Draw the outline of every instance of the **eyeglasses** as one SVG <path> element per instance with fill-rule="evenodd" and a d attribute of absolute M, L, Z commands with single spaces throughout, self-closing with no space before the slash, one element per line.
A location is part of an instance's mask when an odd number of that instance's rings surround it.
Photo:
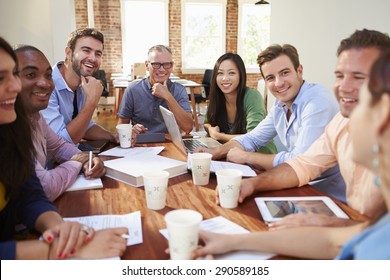
<path fill-rule="evenodd" d="M 162 65 L 164 69 L 168 69 L 172 68 L 173 64 L 173 62 L 167 62 L 163 63 L 155 62 L 150 62 L 150 65 L 151 63 L 153 69 L 157 69 L 156 70 L 161 68 Z"/>

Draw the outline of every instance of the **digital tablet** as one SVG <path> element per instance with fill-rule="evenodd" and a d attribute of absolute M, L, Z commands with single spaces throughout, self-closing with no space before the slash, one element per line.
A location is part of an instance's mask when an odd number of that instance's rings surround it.
<path fill-rule="evenodd" d="M 328 197 L 324 196 L 309 196 L 307 197 L 259 197 L 255 198 L 256 203 L 262 216 L 264 221 L 268 223 L 277 221 L 282 219 L 286 216 L 290 214 L 299 213 L 309 213 L 320 214 L 342 218 L 348 219 L 349 217 L 337 206 L 335 202 Z"/>

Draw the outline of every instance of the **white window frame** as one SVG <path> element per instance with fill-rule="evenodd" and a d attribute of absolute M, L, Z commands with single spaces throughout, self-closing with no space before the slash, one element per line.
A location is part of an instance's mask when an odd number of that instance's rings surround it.
<path fill-rule="evenodd" d="M 123 73 L 130 74 L 131 70 L 131 65 L 134 63 L 145 62 L 147 59 L 147 55 L 148 49 L 154 45 L 159 44 L 169 45 L 169 0 L 121 0 L 121 16 L 122 38 L 122 69 Z M 144 2 L 160 2 L 164 4 L 164 10 L 163 14 L 165 25 L 165 35 L 163 41 L 155 41 L 151 40 L 150 46 L 145 48 L 142 61 L 139 61 L 141 59 L 136 59 L 137 61 L 132 61 L 131 54 L 127 45 L 127 41 L 130 44 L 136 44 L 144 39 L 142 38 L 127 38 L 129 33 L 131 37 L 131 30 L 137 29 L 138 30 L 142 30 L 144 26 L 149 25 L 153 22 L 153 25 L 157 24 L 150 18 L 148 14 L 144 14 L 141 22 L 135 26 L 128 26 L 126 23 L 126 19 L 125 2 L 133 2 L 131 1 Z M 145 34 L 145 36 L 149 35 L 152 39 L 155 34 Z"/>
<path fill-rule="evenodd" d="M 213 68 L 215 62 L 221 54 L 222 55 L 226 50 L 226 10 L 227 0 L 181 0 L 181 5 L 182 23 L 181 21 L 182 31 L 181 43 L 182 51 L 182 68 L 181 70 L 183 74 L 203 74 L 206 68 Z M 186 67 L 186 61 L 185 52 L 186 48 L 185 44 L 186 40 L 185 41 L 186 35 L 186 26 L 185 22 L 187 10 L 186 12 L 186 3 L 193 3 L 206 4 L 210 3 L 215 4 L 220 4 L 221 14 L 221 28 L 220 41 L 221 53 L 215 59 L 212 65 L 203 65 L 199 67 Z M 203 50 L 206 51 L 208 50 Z"/>
<path fill-rule="evenodd" d="M 246 61 L 244 54 L 244 48 L 243 39 L 241 39 L 245 36 L 241 33 L 243 33 L 243 20 L 245 16 L 244 13 L 243 9 L 244 5 L 253 5 L 253 8 L 255 8 L 255 3 L 258 1 L 254 0 L 238 0 L 238 36 L 237 40 L 238 42 L 237 51 L 243 59 L 245 64 L 247 73 L 259 73 L 259 68 L 257 64 L 249 65 L 251 64 Z M 259 46 L 259 48 L 255 51 L 256 55 L 256 59 L 257 57 L 258 52 L 259 53 L 268 46 L 270 41 L 270 37 L 269 36 L 268 40 L 269 41 L 263 45 L 265 46 Z M 264 8 L 268 8 L 271 9 L 271 4 L 267 5 L 259 5 L 260 8 L 260 6 L 264 6 Z M 270 11 L 270 15 L 271 17 L 271 13 Z M 270 30 L 270 25 L 269 28 Z"/>

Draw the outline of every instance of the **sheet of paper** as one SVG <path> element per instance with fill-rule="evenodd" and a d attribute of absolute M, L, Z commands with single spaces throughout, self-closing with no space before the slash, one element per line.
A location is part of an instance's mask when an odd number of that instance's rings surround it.
<path fill-rule="evenodd" d="M 219 161 L 212 161 L 211 164 L 211 171 L 214 172 L 215 172 L 221 169 L 237 169 L 242 171 L 243 173 L 242 177 L 254 177 L 257 175 L 253 169 L 246 165 L 229 162 Z"/>
<path fill-rule="evenodd" d="M 99 154 L 101 156 L 106 156 L 127 157 L 131 157 L 141 155 L 158 155 L 164 148 L 163 146 L 160 146 L 156 147 L 137 147 L 124 149 L 119 147 L 115 147 Z"/>
<path fill-rule="evenodd" d="M 87 180 L 84 175 L 79 175 L 74 184 L 67 189 L 66 191 L 73 191 L 90 189 L 99 188 L 103 188 L 103 184 L 101 178 L 96 178 Z"/>
<path fill-rule="evenodd" d="M 243 175 L 241 176 L 246 177 L 254 177 L 257 175 L 253 169 L 247 165 L 239 164 L 230 162 L 222 161 L 216 161 L 212 160 L 211 162 L 210 171 L 215 173 L 217 171 L 221 169 L 237 169 L 241 171 L 242 171 Z M 188 169 L 191 169 L 191 163 L 190 158 L 189 156 L 187 161 L 188 167 Z"/>
<path fill-rule="evenodd" d="M 94 228 L 95 230 L 99 230 L 108 228 L 127 227 L 130 238 L 127 241 L 127 245 L 129 246 L 143 243 L 142 229 L 141 218 L 141 211 L 137 211 L 128 214 L 120 215 L 104 215 L 84 216 L 80 217 L 64 218 L 64 220 L 71 221 L 76 221 L 78 222 Z"/>
<path fill-rule="evenodd" d="M 236 234 L 249 233 L 249 231 L 237 224 L 221 216 L 218 216 L 213 218 L 208 219 L 201 222 L 200 227 L 202 230 L 209 231 L 217 233 L 230 234 Z M 241 251 L 235 251 L 237 252 L 232 252 L 224 254 L 213 256 L 218 260 L 263 260 L 268 259 L 276 255 L 275 254 L 263 252 Z M 164 237 L 168 239 L 168 233 L 167 229 L 163 229 L 159 231 Z"/>

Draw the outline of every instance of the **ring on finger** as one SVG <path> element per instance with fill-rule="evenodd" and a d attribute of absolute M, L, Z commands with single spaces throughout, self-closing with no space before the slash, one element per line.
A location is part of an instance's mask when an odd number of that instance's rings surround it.
<path fill-rule="evenodd" d="M 87 235 L 89 235 L 89 227 L 85 225 L 83 225 L 81 229 L 81 231 L 85 233 Z"/>

